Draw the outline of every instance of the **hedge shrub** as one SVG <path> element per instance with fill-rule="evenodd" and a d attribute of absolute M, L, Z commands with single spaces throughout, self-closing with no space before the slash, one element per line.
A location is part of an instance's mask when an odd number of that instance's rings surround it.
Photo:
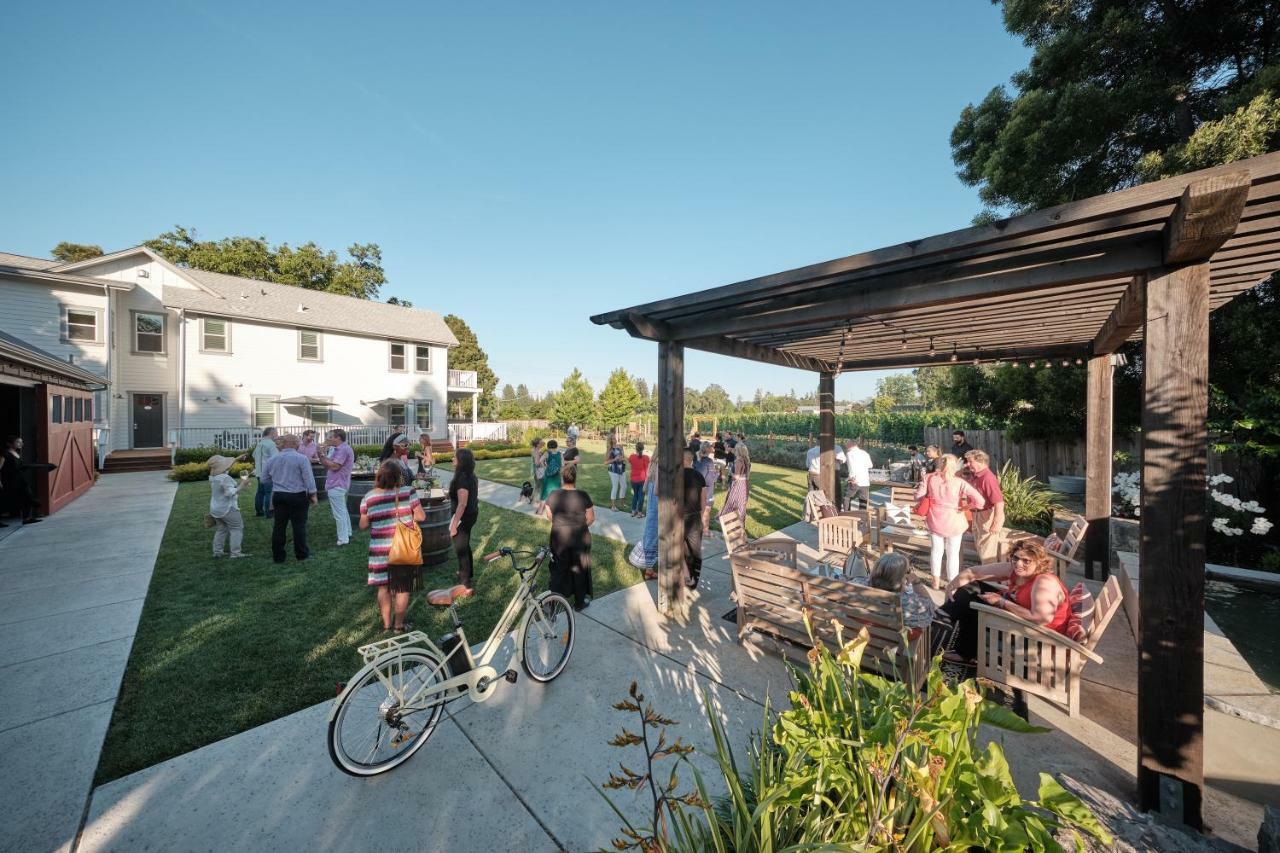
<path fill-rule="evenodd" d="M 853 438 L 860 436 L 881 441 L 901 443 L 921 443 L 925 427 L 950 427 L 959 424 L 975 429 L 999 429 L 1006 425 L 989 417 L 959 410 L 939 410 L 926 412 L 892 412 L 884 413 L 858 412 L 835 415 L 836 435 Z M 768 435 L 793 437 L 804 439 L 819 432 L 817 414 L 785 413 L 746 415 L 735 414 L 719 416 L 719 429 L 745 432 L 749 438 Z"/>
<path fill-rule="evenodd" d="M 168 474 L 169 479 L 179 482 L 205 481 L 209 479 L 210 473 L 209 465 L 205 462 L 190 462 L 183 464 L 175 465 Z M 230 469 L 230 474 L 234 477 L 238 477 L 243 472 L 252 472 L 254 466 L 250 463 L 234 463 Z"/>

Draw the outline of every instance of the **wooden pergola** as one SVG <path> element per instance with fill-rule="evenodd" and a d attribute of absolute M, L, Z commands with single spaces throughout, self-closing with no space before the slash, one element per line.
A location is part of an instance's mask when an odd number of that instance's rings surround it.
<path fill-rule="evenodd" d="M 680 617 L 686 610 L 681 574 L 683 543 L 677 488 L 684 438 L 684 353 L 687 348 L 812 371 L 819 375 L 821 479 L 828 494 L 834 494 L 834 381 L 839 372 L 969 363 L 1056 361 L 1088 364 L 1086 515 L 1090 522 L 1085 558 L 1090 576 L 1106 572 L 1111 498 L 1113 355 L 1128 339 L 1144 338 L 1138 729 L 1140 803 L 1198 827 L 1201 823 L 1207 377 L 1209 313 L 1280 270 L 1280 152 L 1270 154 L 1003 220 L 779 273 L 606 313 L 590 318 L 659 344 L 659 608 Z"/>

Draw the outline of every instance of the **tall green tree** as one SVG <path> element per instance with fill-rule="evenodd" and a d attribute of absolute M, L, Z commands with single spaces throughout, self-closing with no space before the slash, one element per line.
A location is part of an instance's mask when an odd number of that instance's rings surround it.
<path fill-rule="evenodd" d="M 65 263 L 70 263 L 102 256 L 104 253 L 101 246 L 90 244 L 79 244 L 61 240 L 51 251 L 52 257 Z"/>
<path fill-rule="evenodd" d="M 480 346 L 474 332 L 463 319 L 455 315 L 448 314 L 443 319 L 459 342 L 459 346 L 449 351 L 448 364 L 451 369 L 476 371 L 478 384 L 481 390 L 478 408 L 483 418 L 492 419 L 497 413 L 497 407 L 494 393 L 498 382 L 498 377 L 489 366 L 487 354 Z"/>
<path fill-rule="evenodd" d="M 612 372 L 606 384 L 599 394 L 598 405 L 599 426 L 607 430 L 629 423 L 642 405 L 642 399 L 633 380 L 621 367 Z"/>
<path fill-rule="evenodd" d="M 286 243 L 273 247 L 262 237 L 233 236 L 215 240 L 201 240 L 194 229 L 177 226 L 173 229 L 143 243 L 169 261 L 182 266 L 368 299 L 376 298 L 386 279 L 378 244 L 353 244 L 346 249 L 348 260 L 340 260 L 336 252 L 323 249 L 312 241 L 294 248 Z"/>
<path fill-rule="evenodd" d="M 1012 76 L 1012 90 L 998 85 L 979 103 L 964 108 L 950 140 L 961 180 L 978 187 L 981 200 L 996 212 L 1038 209 L 1110 191 L 1145 179 L 1229 161 L 1277 147 L 1280 116 L 1274 108 L 1280 89 L 1280 11 L 1259 0 L 1215 0 L 1211 2 L 1176 2 L 1172 0 L 1003 0 L 1004 27 L 1034 50 L 1028 67 Z"/>
<path fill-rule="evenodd" d="M 573 424 L 584 426 L 593 425 L 597 419 L 595 396 L 592 388 L 579 369 L 575 368 L 570 375 L 563 380 L 560 391 L 555 395 L 552 406 L 551 423 L 558 428 L 565 428 Z"/>
<path fill-rule="evenodd" d="M 1013 75 L 1011 88 L 999 86 L 963 110 L 951 136 L 953 156 L 963 181 L 977 187 L 989 215 L 1047 207 L 1154 179 L 1229 162 L 1280 148 L 1280 11 L 1273 3 L 1248 0 L 1185 2 L 1178 0 L 1003 0 L 1004 26 L 1034 50 L 1027 68 Z M 1263 464 L 1269 484 L 1280 480 L 1280 431 L 1279 370 L 1274 353 L 1280 350 L 1280 314 L 1274 279 L 1213 312 L 1210 327 L 1210 426 L 1225 444 Z M 1017 415 L 1023 431 L 1075 429 L 1084 406 L 1083 385 L 1053 370 L 1054 379 L 1007 381 L 1000 376 L 1000 398 L 1020 399 L 1033 409 L 1057 412 L 1063 417 L 1034 425 L 1031 415 Z M 1141 373 L 1140 353 L 1130 348 L 1130 366 L 1117 373 L 1116 424 L 1132 423 Z M 951 400 L 973 381 L 966 368 L 951 368 L 944 383 Z"/>
<path fill-rule="evenodd" d="M 890 408 L 895 405 L 919 403 L 919 394 L 917 384 L 914 376 L 909 374 L 892 374 L 877 380 L 876 386 L 875 404 L 885 408 Z"/>

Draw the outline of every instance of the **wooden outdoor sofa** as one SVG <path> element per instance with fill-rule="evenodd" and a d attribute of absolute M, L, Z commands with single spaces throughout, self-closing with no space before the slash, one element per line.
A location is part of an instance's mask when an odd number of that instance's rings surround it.
<path fill-rule="evenodd" d="M 978 676 L 1017 690 L 1041 697 L 1073 717 L 1079 716 L 1081 672 L 1086 662 L 1103 663 L 1103 658 L 1095 651 L 1104 632 L 1121 606 L 1122 596 L 1117 578 L 1113 575 L 1107 580 L 1095 601 L 1093 611 L 1087 622 L 1087 638 L 1080 644 L 1058 633 L 1012 616 L 1007 612 L 976 601 L 972 606 L 978 613 Z"/>
<path fill-rule="evenodd" d="M 731 562 L 736 598 L 739 642 L 751 639 L 772 639 L 777 649 L 790 658 L 802 659 L 812 643 L 803 618 L 808 614 L 814 638 L 835 651 L 837 639 L 836 622 L 840 625 L 845 643 L 851 641 L 865 627 L 870 639 L 862 660 L 863 668 L 922 687 L 929 666 L 927 630 L 906 630 L 905 647 L 900 595 L 857 585 L 845 580 L 824 577 L 771 558 L 769 554 L 750 551 L 733 555 Z"/>

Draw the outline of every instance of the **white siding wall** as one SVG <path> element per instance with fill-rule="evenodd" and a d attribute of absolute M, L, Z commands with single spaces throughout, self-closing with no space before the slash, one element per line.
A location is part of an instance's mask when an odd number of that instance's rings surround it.
<path fill-rule="evenodd" d="M 63 307 L 94 308 L 105 321 L 108 300 L 102 288 L 72 286 L 60 287 L 7 278 L 0 274 L 0 329 L 63 360 L 72 355 L 76 364 L 105 376 L 107 361 L 106 329 L 99 330 L 104 343 L 63 340 L 61 323 Z"/>
<path fill-rule="evenodd" d="M 126 449 L 132 447 L 132 422 L 131 393 L 160 393 L 165 395 L 163 438 L 167 443 L 169 431 L 177 427 L 177 377 L 180 364 L 176 313 L 165 309 L 162 300 L 165 278 L 176 279 L 166 268 L 141 255 L 108 262 L 101 266 L 80 270 L 82 274 L 133 282 L 135 286 L 132 291 L 117 294 L 114 312 L 115 342 L 113 366 L 111 449 Z M 134 311 L 156 313 L 166 316 L 164 354 L 134 352 Z M 139 277 L 138 270 L 146 270 L 149 276 Z"/>
<path fill-rule="evenodd" d="M 252 424 L 252 396 L 271 395 L 283 398 L 302 396 L 332 397 L 333 424 L 386 423 L 386 412 L 361 405 L 360 400 L 400 399 L 411 405 L 416 400 L 432 400 L 432 437 L 447 438 L 446 409 L 447 348 L 432 346 L 430 373 L 414 372 L 413 343 L 408 346 L 408 372 L 390 372 L 388 340 L 333 332 L 322 332 L 322 363 L 298 360 L 298 329 L 239 320 L 228 320 L 231 354 L 202 352 L 202 328 L 200 316 L 187 316 L 186 412 L 183 422 L 186 427 L 226 427 Z M 297 425 L 307 423 L 302 407 L 280 406 L 278 425 Z"/>

